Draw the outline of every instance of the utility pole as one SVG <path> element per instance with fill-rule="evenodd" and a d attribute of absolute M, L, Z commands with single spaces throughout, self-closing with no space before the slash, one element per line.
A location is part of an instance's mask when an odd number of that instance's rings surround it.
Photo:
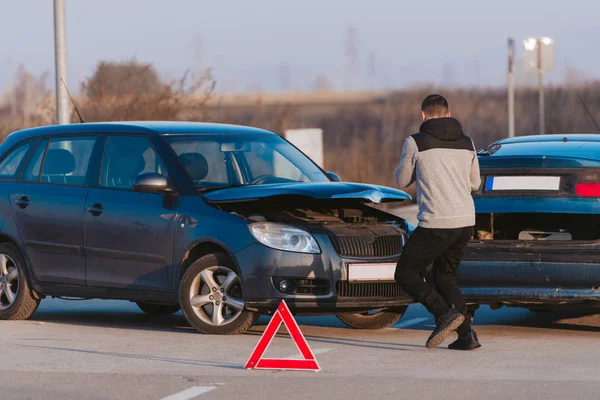
<path fill-rule="evenodd" d="M 537 45 L 538 73 L 539 95 L 539 118 L 540 134 L 545 134 L 545 116 L 544 93 L 543 77 L 542 52 L 542 41 L 539 37 L 537 40 Z"/>
<path fill-rule="evenodd" d="M 514 75 L 513 71 L 514 67 L 514 57 L 515 43 L 513 39 L 509 37 L 508 42 L 508 74 L 507 78 L 508 88 L 508 137 L 515 137 L 515 126 L 514 103 Z"/>
<path fill-rule="evenodd" d="M 345 45 L 345 57 L 346 59 L 344 88 L 349 91 L 357 89 L 355 85 L 358 77 L 358 29 L 352 25 L 346 32 Z"/>
<path fill-rule="evenodd" d="M 56 115 L 58 124 L 69 124 L 70 115 L 69 102 L 66 89 L 61 81 L 61 77 L 67 85 L 68 80 L 67 75 L 66 44 L 65 4 L 65 0 L 54 0 L 54 19 L 55 41 L 55 57 L 56 91 Z"/>

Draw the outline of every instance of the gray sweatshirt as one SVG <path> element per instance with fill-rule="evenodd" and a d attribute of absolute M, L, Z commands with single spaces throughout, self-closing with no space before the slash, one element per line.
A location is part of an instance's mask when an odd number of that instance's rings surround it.
<path fill-rule="evenodd" d="M 450 117 L 426 120 L 421 126 L 419 133 L 409 136 L 405 141 L 400 162 L 394 173 L 398 187 L 405 188 L 416 182 L 419 227 L 427 228 L 461 228 L 475 225 L 475 210 L 471 193 L 479 188 L 481 181 L 478 161 L 475 148 L 471 139 L 463 134 L 462 126 L 456 119 Z"/>

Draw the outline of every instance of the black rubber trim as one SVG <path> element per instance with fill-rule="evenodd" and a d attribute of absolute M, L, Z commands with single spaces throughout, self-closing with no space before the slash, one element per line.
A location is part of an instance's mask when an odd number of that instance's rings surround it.
<path fill-rule="evenodd" d="M 146 262 L 150 263 L 154 263 L 167 264 L 168 260 L 164 257 L 159 255 L 153 255 L 145 253 L 139 253 L 99 248 L 89 247 L 85 246 L 85 251 L 86 255 L 92 257 L 100 257 L 123 260 L 136 261 Z"/>
<path fill-rule="evenodd" d="M 56 253 L 61 254 L 74 254 L 79 255 L 83 254 L 83 247 L 75 245 L 62 244 L 40 241 L 31 240 L 25 242 L 26 247 L 32 249 L 40 251 Z"/>

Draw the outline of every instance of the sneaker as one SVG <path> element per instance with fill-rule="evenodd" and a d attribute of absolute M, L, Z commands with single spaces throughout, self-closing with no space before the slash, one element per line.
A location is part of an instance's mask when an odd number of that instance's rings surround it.
<path fill-rule="evenodd" d="M 454 331 L 461 325 L 465 318 L 464 316 L 453 308 L 451 308 L 447 313 L 437 319 L 436 320 L 436 327 L 426 343 L 426 347 L 431 349 L 441 344 L 452 331 Z"/>
<path fill-rule="evenodd" d="M 472 350 L 482 347 L 478 340 L 477 336 L 474 330 L 471 330 L 467 335 L 463 336 L 459 335 L 458 339 L 449 345 L 448 348 L 454 350 Z"/>

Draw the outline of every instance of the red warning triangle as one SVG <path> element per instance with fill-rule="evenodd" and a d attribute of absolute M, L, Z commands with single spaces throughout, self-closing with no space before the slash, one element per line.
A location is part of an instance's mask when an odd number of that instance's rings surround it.
<path fill-rule="evenodd" d="M 302 370 L 319 371 L 320 367 L 314 355 L 304 337 L 284 300 L 282 300 L 277 310 L 269 323 L 262 336 L 247 362 L 244 368 L 251 369 L 269 369 L 292 370 Z M 285 324 L 291 336 L 302 355 L 305 359 L 274 359 L 262 358 L 283 322 Z"/>

